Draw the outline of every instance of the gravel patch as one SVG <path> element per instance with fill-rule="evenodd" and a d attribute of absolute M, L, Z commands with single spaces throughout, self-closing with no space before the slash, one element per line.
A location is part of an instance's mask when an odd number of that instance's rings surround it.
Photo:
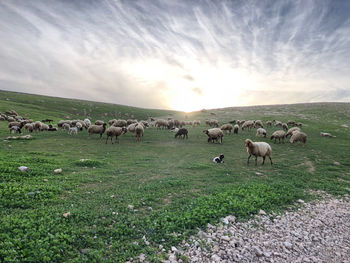
<path fill-rule="evenodd" d="M 181 258 L 187 257 L 190 262 L 294 262 L 350 262 L 350 197 L 346 196 L 341 199 L 336 199 L 323 193 L 324 200 L 306 203 L 302 200 L 298 200 L 300 206 L 296 211 L 286 212 L 282 215 L 275 215 L 271 217 L 261 210 L 257 216 L 246 222 L 236 222 L 234 216 L 229 216 L 221 220 L 221 225 L 213 226 L 209 224 L 206 232 L 200 231 L 196 236 L 191 238 L 189 243 L 183 242 L 182 247 L 175 251 L 169 252 L 169 262 L 183 262 Z"/>

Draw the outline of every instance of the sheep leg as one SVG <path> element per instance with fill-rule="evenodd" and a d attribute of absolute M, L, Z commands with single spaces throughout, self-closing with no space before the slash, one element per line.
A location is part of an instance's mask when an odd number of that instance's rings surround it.
<path fill-rule="evenodd" d="M 265 160 L 266 156 L 263 156 L 263 160 L 262 165 L 264 165 Z"/>
<path fill-rule="evenodd" d="M 269 157 L 271 164 L 272 166 L 273 164 L 271 157 L 269 155 Z"/>
<path fill-rule="evenodd" d="M 257 156 L 255 156 L 255 166 L 257 166 Z"/>
<path fill-rule="evenodd" d="M 249 165 L 249 161 L 251 156 L 250 154 L 247 161 L 248 166 Z"/>

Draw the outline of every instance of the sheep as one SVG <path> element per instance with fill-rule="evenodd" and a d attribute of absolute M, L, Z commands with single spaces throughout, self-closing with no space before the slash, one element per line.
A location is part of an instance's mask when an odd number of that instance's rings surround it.
<path fill-rule="evenodd" d="M 7 119 L 8 122 L 13 122 L 17 120 L 13 117 L 10 117 L 10 115 Z"/>
<path fill-rule="evenodd" d="M 282 126 L 283 130 L 288 131 L 288 125 L 286 123 L 282 123 Z"/>
<path fill-rule="evenodd" d="M 171 132 L 173 132 L 177 133 L 179 130 L 180 129 L 176 127 L 172 127 L 174 128 L 170 129 Z"/>
<path fill-rule="evenodd" d="M 289 120 L 287 121 L 287 125 L 293 125 L 291 126 L 295 125 L 295 121 Z"/>
<path fill-rule="evenodd" d="M 34 129 L 33 124 L 29 123 L 28 123 L 24 125 L 25 130 L 28 132 L 33 132 Z"/>
<path fill-rule="evenodd" d="M 71 124 L 65 123 L 61 126 L 62 130 L 64 130 L 68 131 L 70 127 L 70 125 Z"/>
<path fill-rule="evenodd" d="M 266 138 L 267 133 L 265 129 L 261 128 L 258 128 L 256 133 L 256 137 L 264 136 L 262 137 Z"/>
<path fill-rule="evenodd" d="M 184 139 L 186 137 L 187 140 L 188 138 L 188 130 L 185 128 L 181 128 L 181 130 L 180 128 L 176 134 L 175 133 L 175 138 L 179 137 Z"/>
<path fill-rule="evenodd" d="M 272 126 L 272 122 L 271 121 L 267 121 L 265 122 L 267 126 L 271 127 Z"/>
<path fill-rule="evenodd" d="M 167 121 L 163 119 L 158 119 L 157 121 L 156 119 L 155 125 L 157 128 L 158 129 L 164 128 L 168 128 L 168 121 Z"/>
<path fill-rule="evenodd" d="M 100 120 L 96 120 L 95 123 L 95 125 L 98 125 L 102 126 L 106 123 L 104 121 Z"/>
<path fill-rule="evenodd" d="M 143 137 L 144 133 L 144 128 L 142 124 L 140 123 L 138 123 L 135 128 L 136 135 L 136 139 L 137 141 L 141 141 L 141 137 Z"/>
<path fill-rule="evenodd" d="M 127 125 L 134 124 L 132 123 L 137 123 L 138 121 L 134 119 L 128 119 L 127 121 Z"/>
<path fill-rule="evenodd" d="M 145 128 L 149 127 L 149 123 L 147 121 L 143 120 L 141 120 L 140 123 L 142 123 L 144 127 Z"/>
<path fill-rule="evenodd" d="M 174 119 L 174 126 L 178 128 L 181 128 L 182 126 L 180 121 L 176 119 L 175 121 Z"/>
<path fill-rule="evenodd" d="M 119 119 L 113 123 L 112 126 L 119 127 L 127 127 L 127 121 L 122 119 Z"/>
<path fill-rule="evenodd" d="M 175 125 L 174 120 L 170 119 L 169 121 L 168 119 L 168 126 L 167 124 L 168 129 L 172 129 Z"/>
<path fill-rule="evenodd" d="M 14 126 L 16 126 L 22 128 L 24 124 L 22 122 L 18 122 L 14 121 L 16 122 L 11 122 L 8 124 L 8 128 L 10 128 Z"/>
<path fill-rule="evenodd" d="M 272 134 L 270 138 L 270 140 L 273 140 L 274 138 L 274 142 L 275 144 L 277 139 L 278 139 L 280 144 L 282 138 L 282 140 L 283 144 L 284 142 L 284 138 L 285 140 L 286 135 L 285 131 L 281 130 L 278 130 L 273 133 Z"/>
<path fill-rule="evenodd" d="M 256 120 L 254 123 L 254 128 L 261 127 L 259 128 L 264 128 L 263 124 L 261 120 Z"/>
<path fill-rule="evenodd" d="M 247 162 L 248 166 L 249 165 L 249 161 L 251 156 L 254 155 L 255 157 L 255 165 L 257 165 L 257 159 L 258 157 L 262 157 L 263 159 L 262 165 L 264 165 L 265 160 L 266 156 L 268 156 L 272 165 L 273 163 L 271 158 L 272 150 L 271 146 L 268 143 L 264 142 L 253 142 L 252 140 L 248 139 L 245 140 L 245 145 L 248 153 L 249 155 Z"/>
<path fill-rule="evenodd" d="M 36 121 L 34 124 L 34 131 L 37 131 L 35 132 L 40 131 L 41 131 L 42 123 L 40 121 Z"/>
<path fill-rule="evenodd" d="M 242 126 L 242 131 L 246 129 L 248 129 L 250 131 L 253 126 L 254 126 L 254 122 L 250 120 L 249 121 L 245 121 Z"/>
<path fill-rule="evenodd" d="M 62 128 L 63 124 L 67 123 L 68 124 L 71 126 L 72 122 L 69 120 L 60 120 L 57 125 L 59 128 Z"/>
<path fill-rule="evenodd" d="M 228 133 L 231 133 L 232 132 L 233 126 L 230 124 L 225 124 L 221 126 L 221 130 L 224 131 L 228 131 Z"/>
<path fill-rule="evenodd" d="M 54 126 L 50 124 L 49 127 L 48 131 L 58 131 L 58 129 L 54 127 L 52 127 Z"/>
<path fill-rule="evenodd" d="M 41 126 L 40 131 L 47 131 L 49 128 L 50 127 L 46 124 L 42 123 Z"/>
<path fill-rule="evenodd" d="M 274 119 L 274 124 L 277 128 L 277 126 L 281 126 L 282 128 L 282 122 L 275 120 Z"/>
<path fill-rule="evenodd" d="M 218 128 L 212 128 L 210 129 L 202 131 L 208 136 L 208 143 L 210 142 L 214 142 L 215 139 L 218 143 L 219 139 L 221 144 L 222 143 L 222 139 L 224 135 L 222 130 Z"/>
<path fill-rule="evenodd" d="M 234 132 L 234 134 L 238 134 L 239 126 L 240 125 L 236 124 L 233 126 Z"/>
<path fill-rule="evenodd" d="M 78 130 L 82 131 L 83 127 L 83 125 L 79 122 L 77 122 L 75 126 Z"/>
<path fill-rule="evenodd" d="M 224 157 L 224 156 L 222 153 L 220 156 L 216 157 L 213 158 L 213 162 L 216 163 L 224 163 L 224 159 L 223 161 Z"/>
<path fill-rule="evenodd" d="M 307 138 L 307 134 L 303 132 L 298 131 L 294 131 L 290 139 L 290 143 L 292 144 L 299 141 L 303 143 L 304 145 L 306 142 Z"/>
<path fill-rule="evenodd" d="M 302 127 L 303 124 L 301 123 L 295 123 L 295 126 L 298 127 Z"/>
<path fill-rule="evenodd" d="M 69 136 L 70 135 L 79 133 L 78 132 L 78 128 L 76 127 L 70 127 L 68 131 Z"/>
<path fill-rule="evenodd" d="M 106 136 L 107 134 L 106 141 L 106 145 L 108 141 L 109 136 L 111 139 L 111 144 L 113 144 L 113 138 L 115 135 L 115 142 L 118 143 L 119 143 L 118 136 L 119 136 L 126 133 L 127 132 L 127 128 L 123 127 L 119 127 L 111 126 L 106 131 Z"/>
<path fill-rule="evenodd" d="M 286 138 L 288 138 L 288 136 L 292 136 L 293 132 L 296 131 L 300 131 L 300 128 L 298 127 L 294 127 L 290 128 L 286 134 Z"/>
<path fill-rule="evenodd" d="M 108 121 L 109 125 L 111 126 L 118 120 L 116 119 L 112 119 Z"/>
<path fill-rule="evenodd" d="M 212 119 L 211 120 L 207 120 L 206 123 L 208 126 L 213 127 L 214 127 L 218 128 L 219 126 L 219 124 L 218 120 Z"/>
<path fill-rule="evenodd" d="M 91 126 L 91 121 L 90 120 L 86 118 L 85 120 L 84 118 L 84 122 L 86 126 L 85 125 L 86 129 Z"/>
<path fill-rule="evenodd" d="M 194 120 L 193 123 L 193 127 L 198 126 L 202 125 L 201 124 L 200 120 Z"/>
<path fill-rule="evenodd" d="M 331 135 L 333 134 L 322 132 L 320 132 L 320 136 L 333 138 L 337 136 L 335 136 Z"/>
<path fill-rule="evenodd" d="M 87 132 L 88 130 L 89 140 L 91 135 L 92 134 L 100 134 L 100 138 L 101 140 L 102 136 L 106 129 L 106 123 L 103 123 L 103 125 L 92 125 L 88 128 Z"/>
<path fill-rule="evenodd" d="M 21 133 L 21 127 L 17 126 L 11 126 L 10 129 L 10 133 Z"/>

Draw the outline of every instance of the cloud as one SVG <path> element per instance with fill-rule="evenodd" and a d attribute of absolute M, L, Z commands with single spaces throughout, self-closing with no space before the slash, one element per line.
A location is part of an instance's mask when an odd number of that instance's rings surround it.
<path fill-rule="evenodd" d="M 5 0 L 0 2 L 0 61 L 0 89 L 103 101 L 143 107 L 160 108 L 174 107 L 173 100 L 180 101 L 176 94 L 179 89 L 191 99 L 191 94 L 202 96 L 196 108 L 258 104 L 262 102 L 277 103 L 319 101 L 324 100 L 349 101 L 350 65 L 350 1 L 344 1 L 190 1 L 175 1 L 147 0 L 131 1 L 113 0 L 67 1 L 41 0 L 35 1 Z M 187 105 L 176 104 L 178 110 Z M 212 98 L 214 90 L 217 99 Z"/>

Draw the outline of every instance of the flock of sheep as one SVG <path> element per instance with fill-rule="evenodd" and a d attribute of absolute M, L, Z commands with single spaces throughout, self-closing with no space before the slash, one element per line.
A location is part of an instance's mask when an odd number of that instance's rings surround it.
<path fill-rule="evenodd" d="M 150 118 L 146 121 L 145 120 L 139 121 L 132 119 L 125 120 L 119 119 L 111 119 L 108 124 L 101 120 L 96 120 L 93 125 L 89 119 L 79 120 L 62 120 L 58 122 L 56 127 L 50 124 L 44 122 L 52 123 L 52 119 L 47 119 L 40 121 L 35 121 L 22 117 L 12 110 L 4 113 L 0 113 L 0 120 L 8 121 L 8 126 L 11 133 L 21 133 L 22 127 L 28 132 L 51 131 L 65 130 L 71 135 L 76 134 L 86 128 L 89 137 L 94 134 L 99 134 L 101 139 L 106 132 L 106 145 L 109 138 L 113 145 L 113 137 L 115 137 L 115 143 L 119 143 L 118 137 L 128 132 L 135 134 L 136 141 L 140 141 L 144 134 L 146 128 L 150 127 L 154 127 L 158 129 L 168 129 L 175 132 L 175 138 L 188 138 L 188 131 L 184 126 L 188 125 L 193 127 L 201 125 L 200 120 L 186 121 L 175 120 L 171 118 L 167 120 Z M 208 137 L 208 143 L 211 142 L 223 143 L 224 134 L 238 134 L 240 127 L 243 132 L 256 129 L 256 137 L 267 137 L 267 132 L 261 120 L 233 120 L 219 127 L 219 121 L 212 119 L 205 122 L 210 128 L 203 131 Z M 281 129 L 273 132 L 270 137 L 270 140 L 278 141 L 284 143 L 286 138 L 290 137 L 290 143 L 302 142 L 305 145 L 307 138 L 307 134 L 301 131 L 302 124 L 291 121 L 284 123 L 277 120 L 264 122 L 266 127 L 280 127 Z M 257 163 L 257 157 L 263 157 L 263 163 L 268 156 L 272 164 L 271 154 L 272 150 L 270 145 L 265 142 L 257 142 L 247 139 L 245 145 L 249 154 L 248 163 L 251 156 L 254 155 Z M 335 137 L 328 133 L 321 133 L 321 136 L 331 137 Z"/>

